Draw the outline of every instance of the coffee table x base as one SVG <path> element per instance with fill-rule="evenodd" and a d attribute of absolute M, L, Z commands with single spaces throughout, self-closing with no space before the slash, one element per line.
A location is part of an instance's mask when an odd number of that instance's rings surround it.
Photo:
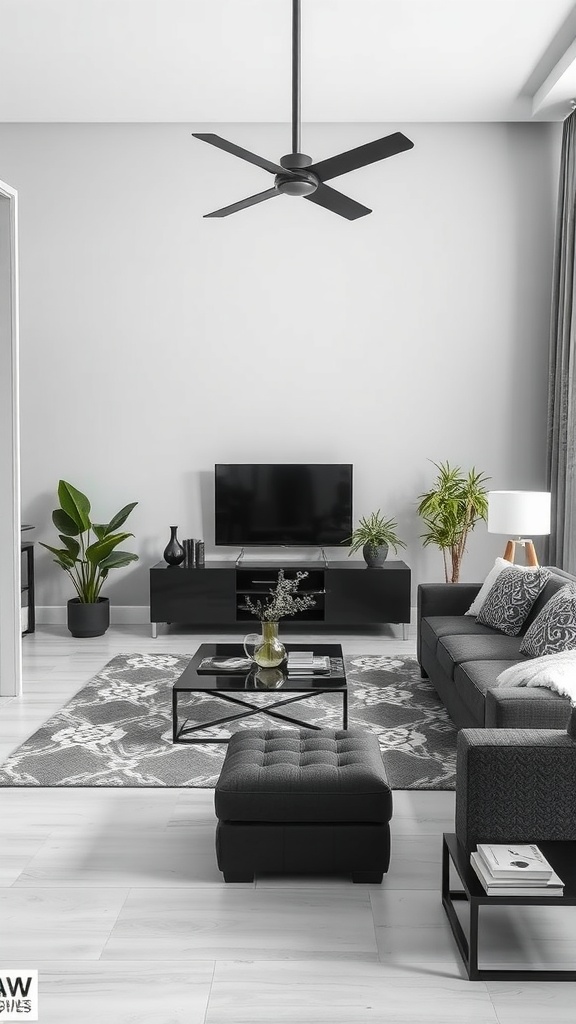
<path fill-rule="evenodd" d="M 263 706 L 255 705 L 249 701 L 240 699 L 220 690 L 211 692 L 211 697 L 216 697 L 221 700 L 247 709 L 238 713 L 212 719 L 199 725 L 187 725 L 188 719 L 179 725 L 178 712 L 178 692 L 185 692 L 189 694 L 189 690 L 179 691 L 174 687 L 172 701 L 173 743 L 217 743 L 228 742 L 225 738 L 204 737 L 200 738 L 183 738 L 199 732 L 204 732 L 207 728 L 262 714 L 311 730 L 320 731 L 322 727 L 281 713 L 274 709 L 293 703 L 299 702 L 324 693 L 342 692 L 343 702 L 343 729 L 348 729 L 348 694 L 346 689 L 339 691 L 316 688 L 311 692 L 300 693 Z"/>

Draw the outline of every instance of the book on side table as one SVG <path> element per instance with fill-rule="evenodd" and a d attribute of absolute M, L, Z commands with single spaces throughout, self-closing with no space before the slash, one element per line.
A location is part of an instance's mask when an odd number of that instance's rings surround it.
<path fill-rule="evenodd" d="M 532 844 L 478 844 L 477 852 L 471 853 L 471 864 L 488 895 L 521 895 L 546 896 L 563 895 L 563 881 L 554 871 L 537 846 Z"/>

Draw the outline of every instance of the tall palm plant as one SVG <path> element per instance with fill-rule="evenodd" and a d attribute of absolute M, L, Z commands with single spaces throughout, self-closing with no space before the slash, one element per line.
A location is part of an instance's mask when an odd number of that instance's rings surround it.
<path fill-rule="evenodd" d="M 432 489 L 419 497 L 418 513 L 425 523 L 426 531 L 422 536 L 424 546 L 434 544 L 442 550 L 446 582 L 457 583 L 469 533 L 480 519 L 486 521 L 488 509 L 487 491 L 484 485 L 489 478 L 473 468 L 464 474 L 459 466 L 453 467 L 447 462 L 435 464 L 439 474 Z"/>

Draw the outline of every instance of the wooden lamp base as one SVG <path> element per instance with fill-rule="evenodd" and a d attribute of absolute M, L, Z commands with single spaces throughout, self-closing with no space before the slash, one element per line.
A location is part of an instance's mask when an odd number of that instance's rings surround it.
<path fill-rule="evenodd" d="M 519 539 L 515 540 L 508 540 L 503 558 L 513 563 L 515 560 L 515 552 L 516 544 L 522 545 L 525 549 L 525 561 L 528 566 L 535 567 L 539 565 L 533 541 L 528 539 Z"/>

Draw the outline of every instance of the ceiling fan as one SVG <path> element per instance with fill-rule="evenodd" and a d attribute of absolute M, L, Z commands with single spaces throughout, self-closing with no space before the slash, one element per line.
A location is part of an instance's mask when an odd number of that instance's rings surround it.
<path fill-rule="evenodd" d="M 292 152 L 280 158 L 279 164 L 274 163 L 228 141 L 213 133 L 193 133 L 194 137 L 266 170 L 275 176 L 274 187 L 206 215 L 205 217 L 224 217 L 279 195 L 300 196 L 349 220 L 354 220 L 373 212 L 368 208 L 326 185 L 326 181 L 362 167 L 413 148 L 414 143 L 399 131 L 385 137 L 316 163 L 312 163 L 312 158 L 300 152 L 301 129 L 300 118 L 301 96 L 300 80 L 301 76 L 300 58 L 301 26 L 300 0 L 292 0 Z"/>

